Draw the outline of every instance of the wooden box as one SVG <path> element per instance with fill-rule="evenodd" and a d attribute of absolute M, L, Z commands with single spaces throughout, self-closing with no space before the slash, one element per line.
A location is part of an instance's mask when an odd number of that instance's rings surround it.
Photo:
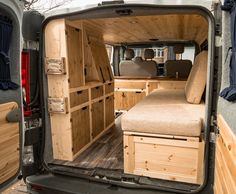
<path fill-rule="evenodd" d="M 202 174 L 203 170 L 202 166 L 203 162 L 203 142 L 200 142 L 198 138 L 179 137 L 173 136 L 158 135 L 154 134 L 132 133 L 125 132 L 124 137 L 124 171 L 125 173 L 162 179 L 189 183 L 200 184 L 202 183 Z"/>

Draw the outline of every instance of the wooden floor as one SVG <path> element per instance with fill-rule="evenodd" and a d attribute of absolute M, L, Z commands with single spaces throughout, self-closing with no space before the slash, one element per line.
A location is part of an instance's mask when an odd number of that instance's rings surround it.
<path fill-rule="evenodd" d="M 72 162 L 68 161 L 54 160 L 52 163 L 56 164 L 76 167 L 88 169 L 98 168 L 116 170 L 123 170 L 123 143 L 122 132 L 120 122 L 120 117 L 116 119 L 115 125 L 96 141 L 86 150 L 81 154 L 73 161 Z"/>

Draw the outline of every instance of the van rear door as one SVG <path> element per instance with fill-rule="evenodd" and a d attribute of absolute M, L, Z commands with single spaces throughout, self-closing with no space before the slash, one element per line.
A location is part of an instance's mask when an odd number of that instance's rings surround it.
<path fill-rule="evenodd" d="M 4 0 L 0 0 L 0 70 L 0 189 L 1 189 L 15 179 L 19 173 L 20 169 L 21 147 L 21 141 L 23 125 L 22 108 L 21 70 L 21 25 L 23 9 L 23 5 L 22 1 L 18 0 L 14 0 L 8 1 Z"/>
<path fill-rule="evenodd" d="M 236 193 L 236 110 L 236 91 L 235 87 L 236 73 L 235 50 L 236 44 L 235 40 L 236 34 L 235 27 L 236 13 L 236 1 L 232 1 L 230 2 L 225 0 L 223 8 L 222 17 L 222 40 L 220 41 L 222 44 L 222 68 L 221 81 L 220 96 L 218 101 L 217 122 L 217 130 L 216 143 L 215 166 L 214 194 L 229 193 Z"/>

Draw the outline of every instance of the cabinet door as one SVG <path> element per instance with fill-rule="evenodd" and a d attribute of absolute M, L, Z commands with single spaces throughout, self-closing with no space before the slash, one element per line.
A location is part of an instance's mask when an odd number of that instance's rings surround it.
<path fill-rule="evenodd" d="M 115 91 L 115 110 L 128 110 L 138 103 L 140 101 L 146 96 L 146 93 L 144 92 L 139 92 L 141 91 L 136 92 L 126 91 Z"/>

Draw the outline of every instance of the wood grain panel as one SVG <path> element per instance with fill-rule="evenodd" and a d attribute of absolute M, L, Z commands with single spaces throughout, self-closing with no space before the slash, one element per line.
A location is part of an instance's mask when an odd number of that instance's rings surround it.
<path fill-rule="evenodd" d="M 103 38 L 106 43 L 110 43 L 112 44 L 116 43 L 129 42 L 147 42 L 151 39 L 168 40 L 194 40 L 199 44 L 203 42 L 208 36 L 208 23 L 206 19 L 201 16 L 192 14 L 190 15 L 186 14 L 178 15 L 170 14 L 172 15 L 141 16 L 134 16 L 114 18 L 108 18 L 85 20 L 83 21 L 87 31 L 93 32 L 95 31 L 103 35 Z M 73 21 L 74 25 L 75 25 L 81 21 Z"/>
<path fill-rule="evenodd" d="M 71 93 L 70 94 L 70 106 L 71 108 L 82 104 L 89 101 L 88 88 L 87 90 L 83 90 Z"/>
<path fill-rule="evenodd" d="M 236 160 L 235 162 L 236 154 L 236 137 L 222 116 L 223 115 L 218 115 L 218 124 L 220 132 L 219 136 L 217 137 L 216 146 L 215 168 L 215 175 L 214 190 L 216 194 L 218 194 L 222 193 L 227 194 L 236 193 Z"/>
<path fill-rule="evenodd" d="M 176 139 L 155 138 L 142 136 L 128 135 L 124 135 L 124 172 L 126 173 L 163 179 L 168 180 L 178 181 L 198 184 L 202 184 L 202 165 L 198 164 L 203 162 L 203 142 L 180 140 Z"/>
<path fill-rule="evenodd" d="M 13 109 L 18 108 L 17 103 L 13 102 L 12 102 L 4 104 L 0 104 L 0 184 L 1 184 L 16 174 L 19 169 L 19 123 L 9 123 L 6 119 L 6 115 Z"/>
<path fill-rule="evenodd" d="M 72 147 L 74 155 L 75 154 L 82 148 L 90 142 L 90 123 L 89 118 L 90 120 L 89 113 L 89 108 L 88 106 L 79 110 L 72 113 L 71 112 L 72 125 L 73 149 Z"/>
<path fill-rule="evenodd" d="M 101 100 L 92 104 L 92 137 L 94 138 L 101 133 L 104 129 L 104 100 Z"/>
<path fill-rule="evenodd" d="M 105 125 L 106 127 L 110 125 L 113 121 L 114 122 L 115 117 L 114 114 L 114 95 L 106 97 L 105 102 Z"/>
<path fill-rule="evenodd" d="M 77 29 L 73 27 L 67 25 L 66 28 L 67 48 L 68 63 L 70 79 L 69 77 L 69 84 L 70 88 L 74 88 L 85 85 L 84 70 L 83 60 L 82 43 L 82 29 Z"/>
<path fill-rule="evenodd" d="M 133 92 L 119 91 L 115 91 L 115 109 L 118 110 L 128 110 L 138 103 L 140 101 L 146 96 L 146 93 L 144 92 Z"/>

